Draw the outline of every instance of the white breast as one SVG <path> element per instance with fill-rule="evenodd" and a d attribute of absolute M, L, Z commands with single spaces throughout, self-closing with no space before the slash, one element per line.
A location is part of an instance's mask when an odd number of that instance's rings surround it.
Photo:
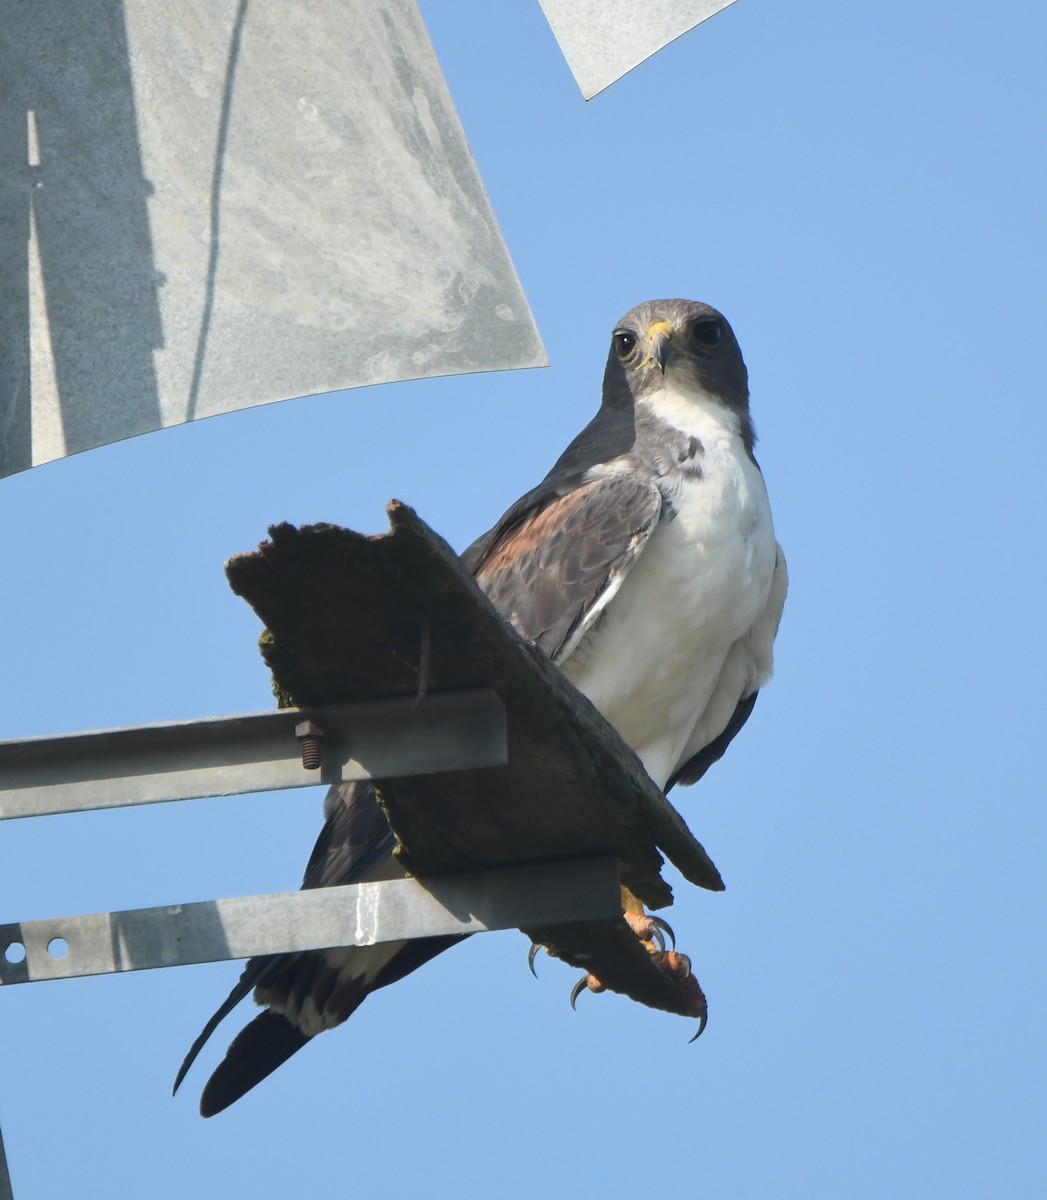
<path fill-rule="evenodd" d="M 686 750 L 695 753 L 691 738 L 715 695 L 715 710 L 728 709 L 722 721 L 702 745 L 721 733 L 741 696 L 752 692 L 752 683 L 733 655 L 727 692 L 739 691 L 732 700 L 718 684 L 733 646 L 748 636 L 767 611 L 777 551 L 768 499 L 761 474 L 744 449 L 736 416 L 710 398 L 683 397 L 666 388 L 651 405 L 659 417 L 702 442 L 701 474 L 674 472 L 659 483 L 670 506 L 652 533 L 649 542 L 600 621 L 561 667 L 637 752 L 653 779 L 663 788 Z M 710 711 L 713 725 L 720 719 Z"/>

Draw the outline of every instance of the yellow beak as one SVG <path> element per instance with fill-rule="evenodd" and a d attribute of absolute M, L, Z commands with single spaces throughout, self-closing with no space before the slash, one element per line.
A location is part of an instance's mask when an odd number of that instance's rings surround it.
<path fill-rule="evenodd" d="M 671 343 L 674 331 L 671 323 L 664 320 L 653 323 L 646 332 L 646 355 L 641 365 L 645 365 L 650 362 L 656 363 L 663 375 L 668 362 L 672 355 L 673 349 Z"/>

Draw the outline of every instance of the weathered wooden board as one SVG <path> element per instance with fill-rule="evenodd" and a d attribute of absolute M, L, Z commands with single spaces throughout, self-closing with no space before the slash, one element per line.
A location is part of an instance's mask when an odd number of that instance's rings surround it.
<path fill-rule="evenodd" d="M 549 661 L 516 633 L 488 602 L 450 548 L 408 508 L 395 502 L 390 507 L 392 533 L 368 537 L 334 526 L 275 526 L 258 551 L 233 557 L 225 568 L 233 590 L 248 601 L 266 625 L 261 647 L 281 700 L 301 705 L 341 703 L 390 696 L 416 695 L 484 685 L 497 691 L 508 709 L 509 766 L 385 781 L 381 798 L 406 865 L 419 876 L 539 861 L 610 855 L 622 861 L 622 881 L 651 908 L 671 904 L 671 889 L 661 876 L 662 851 L 691 883 L 717 891 L 724 887 L 715 866 L 617 733 Z M 652 1006 L 699 1016 L 705 1005 L 694 979 L 683 981 L 662 971 L 622 920 L 526 931 L 554 954 L 597 975 L 606 985 Z"/>

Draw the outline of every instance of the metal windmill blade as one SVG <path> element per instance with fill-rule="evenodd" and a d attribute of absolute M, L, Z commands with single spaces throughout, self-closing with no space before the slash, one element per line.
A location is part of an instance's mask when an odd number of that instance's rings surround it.
<path fill-rule="evenodd" d="M 414 0 L 189 0 L 174 10 L 142 0 L 103 0 L 89 6 L 14 5 L 5 15 L 0 68 L 0 476 L 132 435 L 215 414 L 303 395 L 402 379 L 543 365 L 546 357 Z"/>

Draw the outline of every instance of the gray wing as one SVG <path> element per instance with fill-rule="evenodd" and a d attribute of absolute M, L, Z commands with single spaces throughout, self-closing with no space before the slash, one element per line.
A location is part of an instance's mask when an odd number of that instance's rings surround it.
<path fill-rule="evenodd" d="M 392 855 L 395 839 L 377 803 L 373 787 L 363 782 L 332 786 L 325 800 L 325 822 L 308 862 L 302 885 L 304 889 L 356 882 Z M 239 979 L 226 999 L 209 1020 L 191 1047 L 178 1073 L 174 1086 L 175 1091 L 204 1045 L 221 1021 L 260 983 L 279 988 L 308 977 L 322 963 L 322 954 L 297 954 L 258 956 L 248 960 Z M 238 1058 L 251 1058 L 268 1066 L 261 1079 L 307 1041 L 282 1018 L 262 1027 L 269 1033 L 265 1055 L 254 1052 L 248 1057 L 242 1044 Z"/>
<path fill-rule="evenodd" d="M 616 592 L 647 541 L 660 515 L 663 500 L 653 481 L 624 471 L 605 475 L 520 512 L 518 507 L 463 556 L 484 592 L 516 629 L 556 661 L 565 658 Z"/>
<path fill-rule="evenodd" d="M 391 856 L 397 842 L 378 805 L 373 788 L 369 783 L 345 783 L 331 787 L 325 799 L 324 808 L 325 822 L 308 861 L 302 883 L 302 889 L 342 885 L 359 881 L 368 871 Z"/>
<path fill-rule="evenodd" d="M 698 782 L 712 765 L 723 757 L 730 743 L 748 720 L 756 701 L 758 691 L 754 691 L 751 695 L 740 700 L 723 732 L 677 768 L 666 784 L 665 790 L 666 794 L 677 784 L 688 786 Z"/>
<path fill-rule="evenodd" d="M 387 876 L 383 868 L 392 860 L 396 839 L 380 808 L 372 784 L 360 782 L 340 784 L 331 788 L 325 800 L 325 822 L 307 865 L 302 885 L 303 889 L 336 886 Z M 386 964 L 368 986 L 368 990 L 376 990 L 397 980 L 463 938 L 453 935 L 413 939 Z M 308 952 L 302 955 L 275 956 L 278 966 L 265 978 L 266 990 L 279 989 L 286 969 L 289 987 L 301 987 L 306 966 L 301 959 L 323 961 L 323 953 Z"/>

